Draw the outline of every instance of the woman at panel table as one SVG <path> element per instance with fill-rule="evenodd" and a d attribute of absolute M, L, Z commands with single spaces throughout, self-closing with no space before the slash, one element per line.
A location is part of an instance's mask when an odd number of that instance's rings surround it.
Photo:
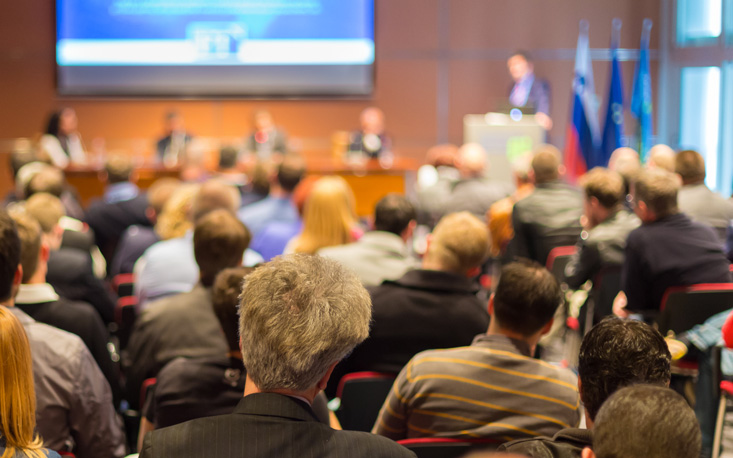
<path fill-rule="evenodd" d="M 65 168 L 72 164 L 78 165 L 86 163 L 86 158 L 80 135 L 77 129 L 78 122 L 74 109 L 66 107 L 54 112 L 49 117 L 45 133 L 40 140 L 40 149 L 47 154 L 55 166 Z"/>

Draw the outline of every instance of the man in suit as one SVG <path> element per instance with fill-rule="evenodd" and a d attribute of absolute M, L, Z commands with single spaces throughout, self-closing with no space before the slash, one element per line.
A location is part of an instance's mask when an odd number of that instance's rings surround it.
<path fill-rule="evenodd" d="M 335 261 L 316 256 L 288 255 L 274 260 L 257 269 L 247 277 L 240 304 L 240 342 L 244 364 L 247 369 L 244 396 L 232 414 L 199 419 L 152 432 L 145 437 L 141 458 L 166 456 L 187 457 L 217 456 L 222 457 L 299 457 L 304 456 L 339 457 L 415 457 L 412 453 L 392 441 L 363 432 L 337 431 L 318 421 L 311 407 L 314 398 L 325 386 L 336 363 L 368 336 L 371 311 L 369 296 L 356 276 Z"/>
<path fill-rule="evenodd" d="M 165 114 L 165 135 L 156 142 L 156 152 L 158 161 L 168 167 L 172 167 L 180 164 L 185 158 L 186 148 L 192 139 L 191 135 L 186 132 L 182 115 L 177 110 L 171 110 Z"/>
<path fill-rule="evenodd" d="M 537 122 L 546 130 L 551 129 L 553 124 L 549 115 L 550 111 L 550 88 L 549 84 L 546 80 L 535 77 L 533 63 L 529 53 L 525 51 L 517 51 L 508 59 L 507 64 L 510 74 L 515 83 L 510 93 L 509 100 L 512 105 L 519 107 L 526 107 L 534 110 Z"/>
<path fill-rule="evenodd" d="M 407 241 L 411 239 L 415 224 L 416 213 L 412 204 L 403 196 L 396 194 L 389 194 L 380 200 L 375 208 L 374 230 L 366 233 L 356 242 L 349 244 L 325 248 L 318 251 L 319 255 L 334 259 L 355 271 L 365 286 L 375 286 L 381 284 L 385 280 L 395 280 L 403 275 L 407 271 L 417 267 L 417 262 L 408 254 Z"/>

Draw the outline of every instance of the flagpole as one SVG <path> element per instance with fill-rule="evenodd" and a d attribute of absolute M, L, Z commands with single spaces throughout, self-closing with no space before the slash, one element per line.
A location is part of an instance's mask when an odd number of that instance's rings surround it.
<path fill-rule="evenodd" d="M 653 24 L 653 20 L 647 18 L 643 20 L 642 37 L 642 41 L 646 43 L 647 47 L 649 46 L 650 40 L 650 35 Z"/>
<path fill-rule="evenodd" d="M 614 18 L 612 21 L 612 30 L 611 41 L 612 47 L 616 47 L 616 48 L 620 47 L 620 33 L 622 26 L 622 20 L 618 18 Z"/>

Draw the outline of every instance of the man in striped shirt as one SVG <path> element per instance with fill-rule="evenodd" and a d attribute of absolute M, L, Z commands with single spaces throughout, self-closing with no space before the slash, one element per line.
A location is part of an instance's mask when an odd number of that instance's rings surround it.
<path fill-rule="evenodd" d="M 576 376 L 569 371 L 532 358 L 538 339 L 551 328 L 554 311 L 561 302 L 561 292 L 556 279 L 544 268 L 535 262 L 515 262 L 503 268 L 496 292 L 489 301 L 490 324 L 487 332 L 476 337 L 472 346 L 422 352 L 415 356 L 400 373 L 381 411 L 373 432 L 396 440 L 420 437 L 475 438 L 493 439 L 499 442 L 525 437 L 553 434 L 561 429 L 577 425 L 579 421 L 579 399 Z"/>

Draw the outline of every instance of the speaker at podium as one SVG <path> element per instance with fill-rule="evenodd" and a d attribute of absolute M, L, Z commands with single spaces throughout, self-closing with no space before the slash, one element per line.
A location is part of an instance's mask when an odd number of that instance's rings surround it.
<path fill-rule="evenodd" d="M 492 180 L 513 183 L 511 164 L 513 160 L 533 150 L 538 146 L 546 142 L 546 130 L 538 123 L 533 114 L 524 114 L 519 108 L 513 108 L 507 113 L 491 112 L 484 114 L 470 114 L 464 116 L 464 143 L 474 142 L 482 145 L 487 152 L 489 164 L 487 175 Z"/>

